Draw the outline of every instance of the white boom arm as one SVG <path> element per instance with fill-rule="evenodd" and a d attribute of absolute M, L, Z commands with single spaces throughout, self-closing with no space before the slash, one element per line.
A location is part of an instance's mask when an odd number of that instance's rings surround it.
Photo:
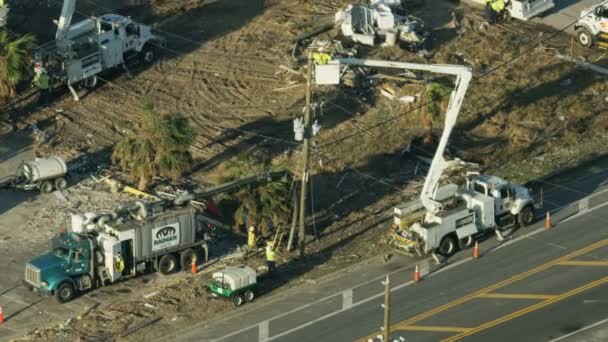
<path fill-rule="evenodd" d="M 424 184 L 420 197 L 423 205 L 428 212 L 437 213 L 442 210 L 442 205 L 438 202 L 434 200 L 440 178 L 446 166 L 446 163 L 443 157 L 449 139 L 458 117 L 467 89 L 472 77 L 472 72 L 470 68 L 465 66 L 451 65 L 423 64 L 374 60 L 345 58 L 338 58 L 338 62 L 348 65 L 354 65 L 384 68 L 390 68 L 426 71 L 435 73 L 452 75 L 456 76 L 455 89 L 452 91 L 447 109 L 444 129 Z"/>
<path fill-rule="evenodd" d="M 73 15 L 75 11 L 76 0 L 64 0 L 63 4 L 60 18 L 58 22 L 58 26 L 55 39 L 58 41 L 64 41 L 67 37 L 68 31 L 70 27 Z"/>

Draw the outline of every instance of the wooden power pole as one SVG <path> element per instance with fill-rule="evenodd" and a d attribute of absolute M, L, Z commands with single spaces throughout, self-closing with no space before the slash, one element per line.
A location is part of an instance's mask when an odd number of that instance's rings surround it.
<path fill-rule="evenodd" d="M 390 283 L 389 278 L 390 277 L 386 276 L 385 285 L 385 290 L 384 313 L 384 317 L 383 338 L 383 342 L 390 342 Z"/>
<path fill-rule="evenodd" d="M 303 148 L 302 154 L 303 162 L 303 168 L 301 184 L 299 215 L 299 251 L 300 257 L 305 257 L 305 216 L 307 187 L 309 160 L 309 147 L 310 139 L 312 134 L 310 125 L 311 121 L 310 115 L 312 84 L 312 71 L 313 67 L 312 52 L 310 49 L 308 55 L 308 59 L 306 93 L 306 105 L 304 113 L 304 125 Z"/>

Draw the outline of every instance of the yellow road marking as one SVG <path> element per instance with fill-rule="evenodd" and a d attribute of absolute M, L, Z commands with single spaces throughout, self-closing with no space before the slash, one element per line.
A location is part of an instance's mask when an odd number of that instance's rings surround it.
<path fill-rule="evenodd" d="M 407 326 L 399 328 L 399 330 L 412 331 L 416 331 L 437 332 L 445 332 L 462 333 L 470 330 L 471 328 L 458 327 L 448 326 L 421 326 L 416 325 L 412 326 Z"/>
<path fill-rule="evenodd" d="M 465 337 L 488 329 L 521 316 L 566 299 L 572 296 L 576 295 L 593 288 L 608 283 L 608 276 L 569 291 L 531 306 L 519 310 L 489 322 L 480 325 L 467 331 L 443 340 L 441 342 L 450 342 L 459 340 Z"/>
<path fill-rule="evenodd" d="M 535 299 L 544 300 L 553 298 L 555 295 L 530 294 L 523 294 L 515 293 L 511 294 L 503 293 L 486 293 L 478 296 L 478 298 L 482 298 L 503 299 Z"/>
<path fill-rule="evenodd" d="M 559 265 L 564 266 L 608 266 L 608 261 L 588 261 L 572 260 L 568 260 L 570 261 L 566 261 L 559 263 Z"/>
<path fill-rule="evenodd" d="M 419 314 L 392 326 L 390 330 L 397 330 L 404 326 L 411 326 L 416 322 L 422 320 L 460 305 L 469 301 L 481 295 L 493 292 L 501 288 L 519 281 L 550 268 L 560 263 L 587 253 L 594 250 L 608 245 L 608 239 L 605 239 L 551 261 L 509 278 L 464 296 L 458 299 L 435 308 Z M 372 333 L 358 340 L 364 342 L 378 334 L 376 333 Z"/>

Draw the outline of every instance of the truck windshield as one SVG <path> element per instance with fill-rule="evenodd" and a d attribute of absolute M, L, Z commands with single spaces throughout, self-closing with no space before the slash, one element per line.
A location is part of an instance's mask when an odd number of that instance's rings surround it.
<path fill-rule="evenodd" d="M 61 247 L 55 247 L 53 250 L 53 254 L 56 256 L 63 258 L 68 258 L 69 254 L 69 249 L 68 249 Z"/>

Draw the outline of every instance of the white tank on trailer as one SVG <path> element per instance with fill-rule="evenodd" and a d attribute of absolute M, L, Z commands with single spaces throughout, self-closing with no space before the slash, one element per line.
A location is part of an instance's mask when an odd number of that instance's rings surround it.
<path fill-rule="evenodd" d="M 18 171 L 18 174 L 25 176 L 29 182 L 37 182 L 64 176 L 67 174 L 67 166 L 64 160 L 58 156 L 52 156 L 45 158 L 35 158 L 35 160 L 23 163 Z"/>

